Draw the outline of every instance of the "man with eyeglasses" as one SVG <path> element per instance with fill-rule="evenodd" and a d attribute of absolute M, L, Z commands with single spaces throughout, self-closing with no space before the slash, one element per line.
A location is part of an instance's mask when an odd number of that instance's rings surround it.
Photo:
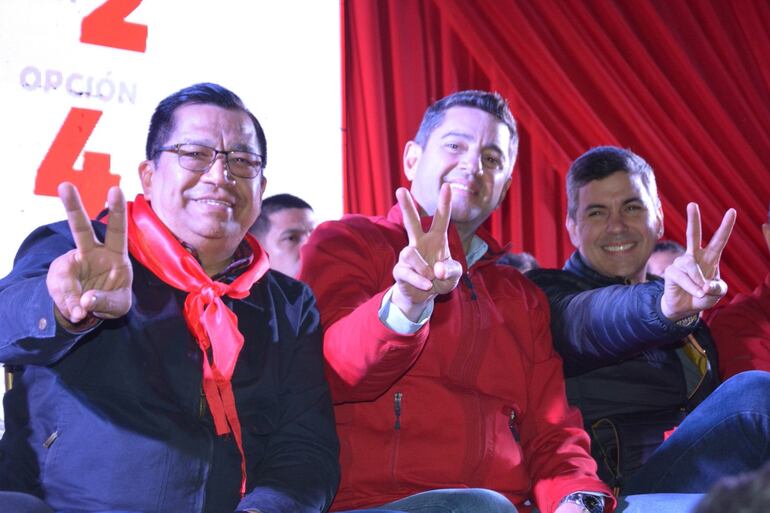
<path fill-rule="evenodd" d="M 107 217 L 90 223 L 72 184 L 62 184 L 58 190 L 69 220 L 39 228 L 21 245 L 12 272 L 0 282 L 0 360 L 13 369 L 14 386 L 5 396 L 7 427 L 0 448 L 0 510 L 18 513 L 75 511 L 165 513 L 172 511 L 216 513 L 243 511 L 270 513 L 322 511 L 328 507 L 338 482 L 337 443 L 328 389 L 323 374 L 318 312 L 308 287 L 269 268 L 265 252 L 247 231 L 257 217 L 265 184 L 266 140 L 260 124 L 236 95 L 219 85 L 203 83 L 186 88 L 161 101 L 152 116 L 144 160 L 138 168 L 144 193 L 127 205 L 119 188 L 109 190 Z"/>

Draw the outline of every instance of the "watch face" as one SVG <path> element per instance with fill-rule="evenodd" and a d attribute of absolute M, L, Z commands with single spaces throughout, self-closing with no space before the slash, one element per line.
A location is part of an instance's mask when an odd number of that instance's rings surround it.
<path fill-rule="evenodd" d="M 604 508 L 603 505 L 603 500 L 596 496 L 585 494 L 582 497 L 583 504 L 586 509 L 591 513 L 602 513 Z"/>

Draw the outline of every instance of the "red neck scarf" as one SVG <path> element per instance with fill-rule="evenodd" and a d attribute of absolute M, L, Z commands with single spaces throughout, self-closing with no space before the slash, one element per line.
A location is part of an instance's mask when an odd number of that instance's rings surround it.
<path fill-rule="evenodd" d="M 184 248 L 157 216 L 141 194 L 127 204 L 128 218 L 128 247 L 131 255 L 165 283 L 177 289 L 188 292 L 184 305 L 184 316 L 190 331 L 196 340 L 203 354 L 203 389 L 218 435 L 232 433 L 241 455 L 241 468 L 242 472 L 241 495 L 245 493 L 246 476 L 245 455 L 243 449 L 240 423 L 238 417 L 231 382 L 232 376 L 244 339 L 237 326 L 237 318 L 221 299 L 224 294 L 238 300 L 247 297 L 253 284 L 269 269 L 267 256 L 254 238 L 250 234 L 246 234 L 246 240 L 252 249 L 254 257 L 244 272 L 230 284 L 214 281 L 208 276 L 194 256 Z"/>

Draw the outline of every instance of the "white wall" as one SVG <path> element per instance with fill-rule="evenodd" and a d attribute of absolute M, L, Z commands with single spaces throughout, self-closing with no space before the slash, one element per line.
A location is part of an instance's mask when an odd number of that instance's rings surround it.
<path fill-rule="evenodd" d="M 339 217 L 342 213 L 340 44 L 339 3 L 334 0 L 0 0 L 0 139 L 2 143 L 3 199 L 0 203 L 1 224 L 0 277 L 9 272 L 16 249 L 33 227 L 64 218 L 63 209 L 57 197 L 34 194 L 39 168 L 72 108 L 101 111 L 101 116 L 76 161 L 73 169 L 83 169 L 83 152 L 110 154 L 110 174 L 120 175 L 120 184 L 129 199 L 140 191 L 136 165 L 143 159 L 146 133 L 151 113 L 158 101 L 178 89 L 199 81 L 217 82 L 236 92 L 262 123 L 267 135 L 269 156 L 267 196 L 286 191 L 304 198 L 314 207 L 318 221 Z M 136 7 L 123 21 L 147 26 L 146 49 L 137 51 L 81 42 L 81 22 L 99 8 L 120 23 L 123 18 L 109 12 L 124 5 Z M 126 28 L 119 26 L 108 31 L 109 45 L 120 39 Z M 59 163 L 67 174 L 72 167 Z"/>

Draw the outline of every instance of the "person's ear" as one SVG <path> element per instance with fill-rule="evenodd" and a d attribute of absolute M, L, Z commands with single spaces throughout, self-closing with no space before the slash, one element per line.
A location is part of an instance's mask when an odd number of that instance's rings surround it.
<path fill-rule="evenodd" d="M 153 160 L 145 160 L 140 163 L 138 167 L 139 176 L 143 191 L 144 196 L 149 200 L 151 194 L 152 182 L 153 175 L 155 171 L 154 164 Z"/>
<path fill-rule="evenodd" d="M 664 232 L 664 218 L 663 214 L 662 205 L 658 205 L 656 209 L 656 217 L 657 229 L 656 231 L 658 240 L 662 239 Z"/>
<path fill-rule="evenodd" d="M 263 197 L 264 192 L 266 188 L 267 180 L 265 176 L 261 175 L 260 191 L 259 192 L 260 202 Z"/>
<path fill-rule="evenodd" d="M 568 214 L 567 215 L 565 221 L 565 225 L 569 235 L 570 240 L 574 247 L 579 249 L 579 241 L 577 224 L 575 220 Z"/>
<path fill-rule="evenodd" d="M 405 175 L 410 182 L 414 179 L 419 161 L 422 155 L 422 147 L 414 141 L 408 141 L 405 146 L 403 154 L 403 163 Z"/>
<path fill-rule="evenodd" d="M 495 210 L 496 209 L 501 205 L 505 198 L 512 182 L 512 178 L 510 175 L 504 184 L 499 200 L 495 206 Z"/>

